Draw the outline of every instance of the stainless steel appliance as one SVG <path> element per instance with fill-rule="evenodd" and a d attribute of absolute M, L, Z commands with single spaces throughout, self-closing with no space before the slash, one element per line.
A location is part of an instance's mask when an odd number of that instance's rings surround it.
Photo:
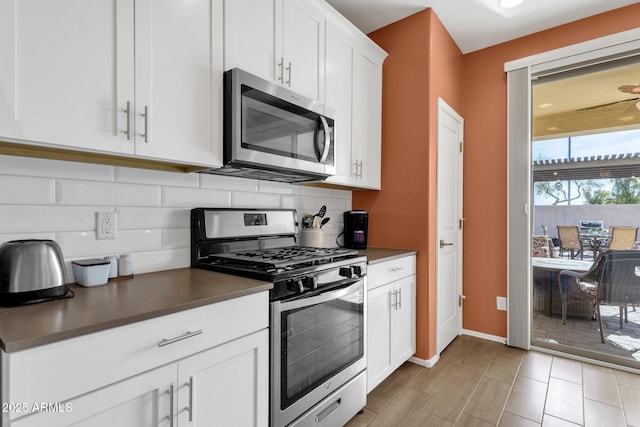
<path fill-rule="evenodd" d="M 316 101 L 305 98 L 285 88 L 239 69 L 232 69 L 224 73 L 224 167 L 200 171 L 201 172 L 286 182 L 297 182 L 322 180 L 335 173 L 335 151 L 333 111 Z"/>
<path fill-rule="evenodd" d="M 367 249 L 368 229 L 368 212 L 363 210 L 351 210 L 343 213 L 344 229 L 344 246 L 348 248 L 359 249 Z"/>
<path fill-rule="evenodd" d="M 275 284 L 270 294 L 270 344 L 271 348 L 270 409 L 271 426 L 341 426 L 365 407 L 366 402 L 366 384 L 364 347 L 365 327 L 365 291 L 366 259 L 354 250 L 342 248 L 313 248 L 296 246 L 297 219 L 295 210 L 267 210 L 196 208 L 191 211 L 192 253 L 192 266 L 269 281 Z"/>
<path fill-rule="evenodd" d="M 65 268 L 61 249 L 55 241 L 49 240 L 38 240 L 31 239 L 9 241 L 0 245 L 0 304 L 8 306 L 40 302 L 63 297 L 69 293 Z"/>

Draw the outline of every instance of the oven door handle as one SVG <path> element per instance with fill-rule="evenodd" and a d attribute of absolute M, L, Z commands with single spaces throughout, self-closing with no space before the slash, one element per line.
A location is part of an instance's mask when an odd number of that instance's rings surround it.
<path fill-rule="evenodd" d="M 292 310 L 308 306 L 323 303 L 338 298 L 342 297 L 357 290 L 358 288 L 363 286 L 362 282 L 363 278 L 347 280 L 344 285 L 311 297 L 298 299 L 288 302 L 275 302 L 280 304 L 280 310 L 283 311 Z"/>

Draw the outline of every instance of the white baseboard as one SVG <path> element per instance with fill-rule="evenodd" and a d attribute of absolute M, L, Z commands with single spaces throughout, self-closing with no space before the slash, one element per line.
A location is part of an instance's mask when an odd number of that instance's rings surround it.
<path fill-rule="evenodd" d="M 439 359 L 439 354 L 436 354 L 435 356 L 428 360 L 422 359 L 415 357 L 411 357 L 408 361 L 421 366 L 429 368 L 433 367 L 435 364 Z"/>
<path fill-rule="evenodd" d="M 475 331 L 463 329 L 462 332 L 463 335 L 467 335 L 483 339 L 500 343 L 506 345 L 507 341 L 507 339 L 503 337 L 492 335 L 487 334 Z"/>
<path fill-rule="evenodd" d="M 461 335 L 467 335 L 483 339 L 500 343 L 506 345 L 507 339 L 503 337 L 482 333 L 475 331 L 463 329 L 461 332 Z M 431 358 L 426 360 L 418 358 L 414 356 L 408 359 L 408 361 L 423 367 L 432 368 L 438 361 L 441 355 L 437 354 Z"/>

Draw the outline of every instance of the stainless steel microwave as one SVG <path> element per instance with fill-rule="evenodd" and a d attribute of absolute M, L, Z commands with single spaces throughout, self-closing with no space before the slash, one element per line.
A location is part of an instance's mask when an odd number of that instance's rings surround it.
<path fill-rule="evenodd" d="M 222 168 L 202 172 L 286 182 L 299 182 L 323 180 L 335 173 L 335 121 L 332 111 L 317 101 L 308 99 L 278 85 L 236 68 L 224 73 L 224 164 Z"/>

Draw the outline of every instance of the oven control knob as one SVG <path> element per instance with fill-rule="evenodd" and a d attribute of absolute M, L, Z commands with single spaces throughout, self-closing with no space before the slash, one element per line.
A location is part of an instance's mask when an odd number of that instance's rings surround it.
<path fill-rule="evenodd" d="M 343 277 L 350 278 L 352 277 L 352 268 L 350 267 L 340 267 L 339 271 L 339 275 Z"/>
<path fill-rule="evenodd" d="M 303 279 L 297 279 L 296 281 L 295 279 L 296 287 L 296 288 L 299 293 L 303 293 L 305 288 L 304 287 Z"/>
<path fill-rule="evenodd" d="M 355 277 L 361 277 L 362 275 L 362 270 L 361 266 L 357 265 L 356 265 L 352 267 L 353 273 Z"/>

